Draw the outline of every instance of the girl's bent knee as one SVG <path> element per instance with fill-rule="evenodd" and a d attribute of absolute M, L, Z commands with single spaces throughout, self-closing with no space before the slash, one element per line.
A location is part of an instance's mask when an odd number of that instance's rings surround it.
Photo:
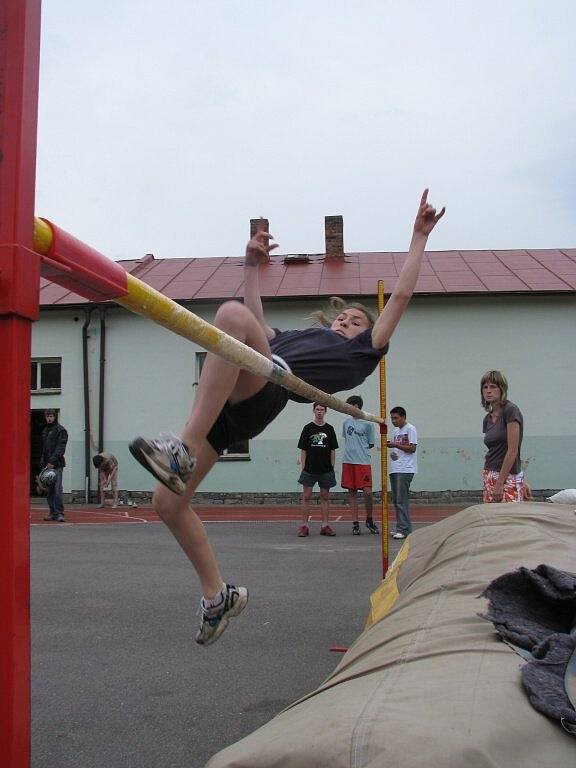
<path fill-rule="evenodd" d="M 214 319 L 214 323 L 218 328 L 223 329 L 241 327 L 245 326 L 249 312 L 243 304 L 237 301 L 227 301 L 218 308 Z"/>
<path fill-rule="evenodd" d="M 182 505 L 181 498 L 163 488 L 156 491 L 153 496 L 152 503 L 153 508 L 157 515 L 165 522 L 171 518 L 179 514 Z"/>

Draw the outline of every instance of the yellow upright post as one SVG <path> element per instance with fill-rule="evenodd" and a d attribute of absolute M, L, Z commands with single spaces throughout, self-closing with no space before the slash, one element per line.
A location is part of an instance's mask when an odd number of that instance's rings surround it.
<path fill-rule="evenodd" d="M 380 437 L 381 487 L 381 536 L 382 558 L 382 574 L 385 579 L 389 563 L 389 532 L 388 509 L 388 460 L 386 427 L 381 422 Z M 380 404 L 380 416 L 385 422 L 387 414 L 386 383 L 386 356 L 383 356 L 379 364 Z M 378 314 L 384 310 L 384 280 L 378 280 Z"/>

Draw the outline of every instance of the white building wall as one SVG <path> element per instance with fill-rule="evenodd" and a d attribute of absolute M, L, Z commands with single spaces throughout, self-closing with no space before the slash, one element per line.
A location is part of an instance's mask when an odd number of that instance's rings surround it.
<path fill-rule="evenodd" d="M 524 456 L 529 484 L 536 488 L 574 487 L 574 471 L 576 408 L 572 394 L 576 365 L 572 349 L 576 326 L 575 299 L 572 295 L 496 297 L 485 295 L 470 297 L 415 297 L 395 333 L 387 359 L 388 407 L 403 405 L 419 433 L 419 473 L 412 486 L 414 490 L 479 490 L 483 451 L 481 427 L 483 413 L 479 404 L 479 378 L 486 369 L 499 368 L 510 381 L 510 398 L 520 406 L 525 418 Z M 128 454 L 128 442 L 135 434 L 154 435 L 161 431 L 179 431 L 188 415 L 195 391 L 197 346 L 146 320 L 111 307 L 106 317 L 105 449 L 117 454 L 120 464 L 120 487 L 131 490 L 151 490 L 153 481 Z M 81 330 L 84 311 L 72 310 L 45 311 L 33 330 L 33 356 L 63 357 L 62 395 L 32 395 L 32 407 L 61 407 L 61 420 L 70 432 L 69 466 L 64 478 L 66 490 L 84 488 L 84 434 Z M 219 462 L 199 490 L 284 492 L 298 490 L 297 441 L 302 427 L 311 417 L 311 406 L 292 403 L 263 434 L 251 442 L 250 461 Z M 269 302 L 265 308 L 271 325 L 281 328 L 307 327 L 309 313 L 319 305 L 311 301 Z M 96 453 L 98 416 L 99 318 L 95 311 L 90 328 L 91 448 Z M 378 412 L 379 402 L 377 371 L 359 390 L 367 410 Z M 216 305 L 196 304 L 193 311 L 211 322 Z M 340 436 L 343 415 L 329 411 L 328 418 Z M 374 450 L 373 467 L 379 483 L 379 456 Z"/>

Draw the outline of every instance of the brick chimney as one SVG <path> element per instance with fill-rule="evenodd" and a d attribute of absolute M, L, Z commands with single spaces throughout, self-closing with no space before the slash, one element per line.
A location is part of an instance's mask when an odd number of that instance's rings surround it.
<path fill-rule="evenodd" d="M 250 238 L 252 239 L 258 230 L 260 226 L 265 232 L 269 232 L 269 223 L 268 219 L 264 218 L 260 218 L 256 219 L 250 219 Z"/>
<path fill-rule="evenodd" d="M 326 260 L 333 259 L 344 259 L 343 229 L 343 216 L 325 216 L 325 238 Z"/>

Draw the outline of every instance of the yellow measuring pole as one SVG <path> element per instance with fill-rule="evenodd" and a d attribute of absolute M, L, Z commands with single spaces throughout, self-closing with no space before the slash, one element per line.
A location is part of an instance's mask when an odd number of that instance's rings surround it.
<path fill-rule="evenodd" d="M 387 438 L 386 432 L 381 430 L 380 443 L 381 481 L 381 506 L 382 514 L 381 531 L 382 565 L 383 579 L 388 571 L 389 559 L 389 531 L 388 508 L 388 467 Z M 383 356 L 379 364 L 380 404 L 380 414 L 382 422 L 386 420 L 387 412 L 386 381 L 386 356 Z M 385 304 L 384 295 L 384 280 L 378 280 L 378 315 L 382 312 Z"/>

